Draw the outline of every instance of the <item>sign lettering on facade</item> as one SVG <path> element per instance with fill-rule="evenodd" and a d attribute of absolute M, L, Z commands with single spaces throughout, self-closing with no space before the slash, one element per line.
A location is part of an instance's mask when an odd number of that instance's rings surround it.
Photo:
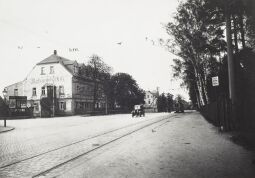
<path fill-rule="evenodd" d="M 64 78 L 62 75 L 61 77 L 57 76 L 58 77 L 54 77 L 40 78 L 31 78 L 31 84 L 35 84 L 44 83 L 45 84 L 46 83 L 59 82 L 61 82 L 59 81 L 64 82 Z"/>
<path fill-rule="evenodd" d="M 212 86 L 219 86 L 219 80 L 218 76 L 214 76 L 216 77 L 212 77 Z"/>

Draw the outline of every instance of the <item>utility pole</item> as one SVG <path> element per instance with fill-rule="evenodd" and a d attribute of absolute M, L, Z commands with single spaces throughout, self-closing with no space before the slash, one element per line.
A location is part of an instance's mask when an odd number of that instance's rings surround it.
<path fill-rule="evenodd" d="M 106 106 L 105 104 L 106 109 L 105 107 L 106 111 L 105 109 L 106 113 L 107 116 L 108 112 L 108 99 L 106 94 L 106 104 L 105 102 Z"/>
<path fill-rule="evenodd" d="M 55 114 L 55 101 L 54 100 L 55 94 L 54 91 L 55 93 L 54 87 L 55 89 L 54 84 L 54 77 L 53 79 L 53 113 L 52 114 L 54 118 Z"/>
<path fill-rule="evenodd" d="M 236 102 L 235 82 L 234 67 L 233 50 L 232 42 L 231 27 L 230 11 L 229 6 L 228 7 L 226 2 L 226 13 L 225 17 L 226 23 L 226 30 L 227 44 L 227 48 L 228 64 L 228 68 L 229 86 L 229 93 L 232 104 L 235 104 Z"/>
<path fill-rule="evenodd" d="M 234 67 L 235 69 L 233 54 L 232 36 L 231 29 L 231 13 L 230 11 L 231 7 L 231 3 L 228 3 L 231 1 L 226 1 L 225 6 L 225 13 L 226 29 L 227 47 L 228 66 L 228 70 L 229 86 L 229 95 L 231 102 L 232 107 L 231 114 L 229 119 L 232 120 L 234 125 L 232 126 L 236 129 L 238 125 L 237 120 L 237 100 L 235 84 L 235 74 Z M 230 128 L 225 128 L 228 129 L 232 129 Z"/>
<path fill-rule="evenodd" d="M 9 115 L 9 108 L 8 104 L 6 100 L 7 94 L 7 92 L 6 87 L 3 92 L 4 100 L 4 104 L 6 105 L 8 112 L 8 117 Z M 4 117 L 4 127 L 6 127 L 6 117 Z"/>

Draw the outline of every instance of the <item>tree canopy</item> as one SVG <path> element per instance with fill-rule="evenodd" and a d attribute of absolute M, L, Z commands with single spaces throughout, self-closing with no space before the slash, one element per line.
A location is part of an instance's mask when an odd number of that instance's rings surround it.
<path fill-rule="evenodd" d="M 253 0 L 235 0 L 231 1 L 211 0 L 187 0 L 181 2 L 178 7 L 175 15 L 172 21 L 165 26 L 166 30 L 170 37 L 165 44 L 168 50 L 177 56 L 177 58 L 173 59 L 174 63 L 173 67 L 174 73 L 174 77 L 182 78 L 183 84 L 188 88 L 190 97 L 193 103 L 200 107 L 214 101 L 216 97 L 213 91 L 211 81 L 211 77 L 219 75 L 222 85 L 227 85 L 228 81 L 227 74 L 227 70 L 225 64 L 227 63 L 226 59 L 228 46 L 226 40 L 225 31 L 227 27 L 226 16 L 229 15 L 230 19 L 230 29 L 234 54 L 236 54 L 243 48 L 254 46 L 255 34 L 254 27 L 254 13 L 250 8 L 255 6 Z M 229 91 L 223 91 L 226 93 Z"/>
<path fill-rule="evenodd" d="M 122 108 L 127 110 L 131 110 L 135 104 L 142 104 L 144 103 L 144 99 L 145 93 L 138 85 L 136 81 L 134 80 L 132 76 L 126 73 L 117 73 L 113 75 L 111 79 L 112 91 L 113 89 L 112 96 L 112 101 L 113 99 L 115 103 Z"/>

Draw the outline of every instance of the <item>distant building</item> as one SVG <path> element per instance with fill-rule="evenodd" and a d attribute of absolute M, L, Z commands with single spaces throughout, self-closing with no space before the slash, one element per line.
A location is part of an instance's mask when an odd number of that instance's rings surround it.
<path fill-rule="evenodd" d="M 157 101 L 158 93 L 156 92 L 146 91 L 145 93 L 145 97 L 144 99 L 145 103 L 144 105 L 147 112 L 157 112 Z"/>
<path fill-rule="evenodd" d="M 33 107 L 34 116 L 42 116 L 47 110 L 56 115 L 69 115 L 85 113 L 91 112 L 93 107 L 93 99 L 94 83 L 91 78 L 84 75 L 80 75 L 79 72 L 80 67 L 85 64 L 80 64 L 73 60 L 70 60 L 57 55 L 56 49 L 53 54 L 35 65 L 32 70 L 23 81 L 16 83 L 6 87 L 5 90 L 7 90 L 7 100 L 9 100 L 10 96 L 27 96 L 27 107 Z M 102 89 L 102 85 L 99 84 L 99 87 L 97 95 L 97 100 L 95 106 L 98 110 L 105 108 L 105 103 L 104 94 Z M 44 102 L 43 98 L 49 98 L 52 103 L 52 107 L 47 103 L 42 103 Z"/>

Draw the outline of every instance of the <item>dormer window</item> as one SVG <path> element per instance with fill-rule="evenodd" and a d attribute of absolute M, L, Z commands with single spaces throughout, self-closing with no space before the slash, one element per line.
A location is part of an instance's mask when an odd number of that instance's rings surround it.
<path fill-rule="evenodd" d="M 54 66 L 50 66 L 50 74 L 54 74 Z"/>

